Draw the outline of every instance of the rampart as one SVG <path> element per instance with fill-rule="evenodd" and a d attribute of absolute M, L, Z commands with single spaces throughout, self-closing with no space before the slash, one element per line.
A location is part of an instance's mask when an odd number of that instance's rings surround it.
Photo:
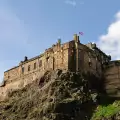
<path fill-rule="evenodd" d="M 107 65 L 105 66 L 106 68 L 104 72 L 105 80 L 105 87 L 107 94 L 108 94 L 113 97 L 120 97 L 120 61 L 119 61 L 115 60 L 117 61 L 112 61 Z"/>

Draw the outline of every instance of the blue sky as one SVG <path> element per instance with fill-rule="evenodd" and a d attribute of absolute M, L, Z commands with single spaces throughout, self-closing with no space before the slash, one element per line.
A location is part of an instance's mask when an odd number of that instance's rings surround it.
<path fill-rule="evenodd" d="M 19 64 L 20 61 L 23 60 L 25 55 L 30 58 L 38 55 L 43 52 L 46 48 L 51 47 L 52 44 L 56 43 L 58 38 L 61 38 L 62 42 L 66 42 L 67 41 L 72 40 L 74 33 L 79 33 L 80 31 L 84 32 L 84 35 L 80 37 L 81 42 L 85 44 L 89 42 L 96 42 L 100 48 L 106 52 L 107 54 L 111 54 L 114 59 L 119 59 L 120 57 L 120 13 L 120 0 L 0 0 L 0 55 L 1 53 L 0 62 L 0 77 L 2 81 L 3 73 L 6 70 Z"/>

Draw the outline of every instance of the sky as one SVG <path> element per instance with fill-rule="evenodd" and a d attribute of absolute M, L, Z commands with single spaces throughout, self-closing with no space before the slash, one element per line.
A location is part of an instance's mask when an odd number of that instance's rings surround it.
<path fill-rule="evenodd" d="M 28 56 L 29 59 L 40 54 L 44 52 L 45 49 L 52 46 L 52 44 L 56 43 L 58 38 L 61 38 L 62 43 L 72 40 L 75 33 L 80 34 L 78 33 L 83 31 L 84 35 L 80 36 L 80 42 L 84 44 L 91 42 L 95 42 L 101 50 L 103 50 L 106 54 L 110 54 L 112 57 L 112 59 L 120 59 L 120 4 L 120 0 L 0 0 L 0 56 L 1 54 L 0 61 L 0 81 L 2 81 L 4 72 L 12 67 L 17 66 L 24 58 L 24 56 Z"/>

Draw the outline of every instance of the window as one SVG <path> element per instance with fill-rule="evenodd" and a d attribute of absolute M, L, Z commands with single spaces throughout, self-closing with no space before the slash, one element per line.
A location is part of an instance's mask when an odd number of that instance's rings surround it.
<path fill-rule="evenodd" d="M 96 57 L 96 61 L 98 61 L 97 55 Z"/>
<path fill-rule="evenodd" d="M 91 58 L 89 56 L 89 65 L 91 68 L 92 65 Z"/>
<path fill-rule="evenodd" d="M 34 63 L 34 69 L 36 69 L 36 63 Z"/>
<path fill-rule="evenodd" d="M 89 58 L 91 55 L 90 51 L 88 54 Z"/>
<path fill-rule="evenodd" d="M 91 62 L 91 58 L 89 56 L 89 62 Z"/>
<path fill-rule="evenodd" d="M 49 57 L 47 57 L 46 60 L 46 62 L 49 62 Z"/>
<path fill-rule="evenodd" d="M 24 73 L 24 67 L 22 67 L 22 73 Z"/>
<path fill-rule="evenodd" d="M 39 67 L 43 66 L 42 65 L 42 60 L 40 60 L 39 63 Z"/>
<path fill-rule="evenodd" d="M 30 65 L 28 65 L 28 71 L 30 71 Z"/>
<path fill-rule="evenodd" d="M 89 64 L 90 68 L 92 65 L 92 63 L 90 61 Z"/>

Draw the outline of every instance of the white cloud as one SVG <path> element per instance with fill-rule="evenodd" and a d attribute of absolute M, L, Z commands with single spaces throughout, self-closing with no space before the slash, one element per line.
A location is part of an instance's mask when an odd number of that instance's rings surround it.
<path fill-rule="evenodd" d="M 110 24 L 107 30 L 107 33 L 105 35 L 101 35 L 99 38 L 99 40 L 97 44 L 99 45 L 102 50 L 108 54 L 110 54 L 112 57 L 112 59 L 120 59 L 120 11 L 115 15 L 115 19 L 114 22 Z"/>
<path fill-rule="evenodd" d="M 65 3 L 71 5 L 75 7 L 76 5 L 76 1 L 72 0 L 66 0 Z"/>

